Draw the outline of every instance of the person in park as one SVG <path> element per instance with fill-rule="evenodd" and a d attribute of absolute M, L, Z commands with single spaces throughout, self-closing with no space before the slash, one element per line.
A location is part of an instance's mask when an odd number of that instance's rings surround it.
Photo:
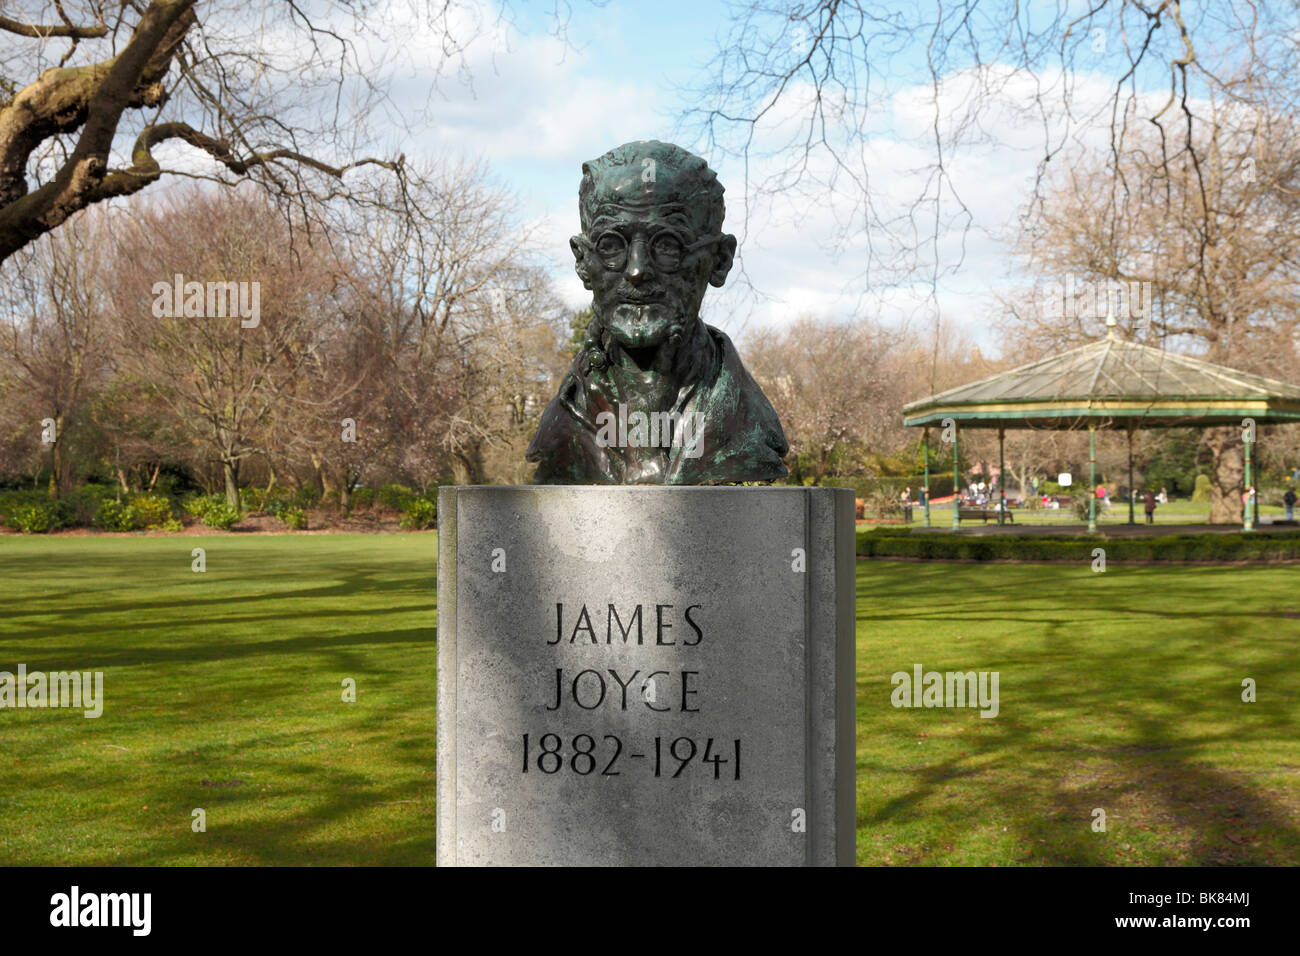
<path fill-rule="evenodd" d="M 913 517 L 912 510 L 913 506 L 912 503 L 910 485 L 900 493 L 900 502 L 903 510 L 905 523 L 910 523 Z"/>
<path fill-rule="evenodd" d="M 1149 489 L 1143 493 L 1143 501 L 1146 520 L 1146 524 L 1153 524 L 1154 513 L 1157 505 L 1156 495 Z"/>
<path fill-rule="evenodd" d="M 1283 497 L 1285 512 L 1285 520 L 1290 521 L 1294 520 L 1294 508 L 1297 498 L 1294 488 L 1288 488 Z"/>

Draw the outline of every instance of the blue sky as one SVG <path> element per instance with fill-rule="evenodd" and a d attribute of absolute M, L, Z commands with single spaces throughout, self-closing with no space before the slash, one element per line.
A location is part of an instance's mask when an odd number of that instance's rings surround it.
<path fill-rule="evenodd" d="M 943 231 L 937 245 L 940 264 L 964 264 L 931 290 L 924 267 L 891 286 L 867 274 L 867 245 L 889 238 L 852 221 L 858 190 L 790 192 L 747 208 L 743 164 L 694 140 L 695 132 L 677 125 L 691 101 L 686 91 L 709 83 L 711 62 L 731 28 L 729 5 L 719 0 L 611 0 L 604 6 L 568 0 L 567 44 L 553 37 L 552 3 L 513 0 L 507 23 L 497 18 L 498 0 L 465 0 L 452 16 L 455 35 L 468 40 L 463 60 L 437 74 L 441 35 L 420 4 L 380 6 L 386 35 L 358 40 L 362 61 L 389 78 L 394 114 L 371 116 L 380 152 L 450 161 L 462 157 L 483 160 L 498 183 L 519 197 L 519 211 L 552 267 L 557 289 L 573 309 L 590 301 L 572 270 L 567 239 L 577 228 L 576 193 L 582 163 L 627 140 L 668 139 L 704 155 L 727 188 L 728 230 L 741 237 L 740 265 L 725 289 L 708 292 L 704 318 L 734 335 L 804 315 L 841 319 L 871 317 L 932 331 L 937 315 L 985 348 L 998 349 L 1005 310 L 998 299 L 1036 282 L 1061 283 L 1066 277 L 1025 276 L 1007 245 L 1043 154 L 1042 126 L 1024 113 L 1037 81 L 1027 74 L 1002 67 L 979 132 L 947 157 L 947 174 L 970 208 L 975 223 L 969 232 Z M 883 67 L 892 82 L 861 146 L 871 174 L 871 198 L 890 213 L 908 209 L 934 159 L 929 127 L 935 107 L 917 47 L 908 47 Z M 1082 55 L 1070 77 L 1077 116 L 1103 107 L 1118 75 L 1112 56 Z M 966 71 L 947 75 L 938 108 L 945 121 L 962 108 L 976 78 Z M 762 157 L 751 159 L 752 180 L 778 167 Z M 791 103 L 775 114 L 786 123 L 797 113 Z M 1103 142 L 1085 131 L 1080 142 Z M 1153 84 L 1151 97 L 1167 97 Z"/>
<path fill-rule="evenodd" d="M 861 286 L 848 280 L 864 266 L 854 249 L 834 251 L 830 203 L 818 203 L 821 222 L 795 207 L 747 224 L 743 214 L 743 167 L 737 159 L 705 150 L 679 122 L 690 101 L 688 90 L 710 80 L 709 65 L 730 28 L 728 5 L 714 0 L 651 3 L 616 0 L 597 8 L 575 0 L 565 47 L 550 35 L 554 22 L 542 3 L 515 11 L 515 23 L 471 47 L 467 60 L 472 81 L 467 85 L 445 78 L 427 113 L 413 123 L 422 133 L 415 146 L 431 156 L 457 150 L 486 160 L 498 180 L 518 196 L 525 216 L 538 226 L 543 246 L 552 254 L 558 286 L 573 307 L 585 305 L 585 294 L 572 272 L 566 239 L 577 228 L 576 193 L 581 163 L 624 141 L 656 138 L 672 141 L 705 154 L 728 189 L 728 229 L 745 237 L 741 255 L 756 293 L 733 281 L 724 292 L 710 292 L 705 305 L 706 319 L 737 335 L 751 326 L 782 322 L 802 313 L 845 318 L 862 313 Z"/>
<path fill-rule="evenodd" d="M 1042 147 L 1042 130 L 1015 113 L 1024 104 L 1027 76 L 1014 79 L 986 118 L 991 141 L 966 145 L 949 157 L 951 176 L 974 214 L 975 226 L 969 233 L 944 232 L 939 243 L 939 261 L 946 266 L 964 256 L 964 265 L 931 291 L 923 268 L 911 284 L 878 285 L 865 276 L 868 235 L 858 228 L 846 238 L 837 229 L 853 213 L 853 197 L 814 192 L 781 198 L 746 215 L 742 162 L 695 141 L 696 130 L 679 126 L 683 111 L 692 104 L 689 90 L 710 82 L 710 64 L 731 29 L 729 5 L 718 0 L 611 1 L 602 8 L 572 0 L 566 46 L 553 39 L 550 3 L 516 4 L 513 24 L 490 23 L 467 55 L 470 85 L 444 79 L 430 113 L 415 122 L 418 149 L 432 156 L 460 151 L 484 159 L 501 183 L 516 194 L 552 263 L 558 287 L 569 305 L 580 308 L 589 300 L 572 271 L 566 238 L 577 229 L 576 192 L 581 163 L 627 140 L 656 138 L 674 141 L 706 156 L 728 190 L 728 228 L 742 237 L 741 258 L 748 284 L 736 280 L 705 298 L 704 318 L 734 335 L 806 314 L 841 319 L 868 316 L 934 330 L 936 314 L 987 350 L 999 351 L 1004 308 L 997 299 L 1029 284 L 1005 242 L 1028 195 Z M 872 124 L 872 173 L 878 200 L 904 209 L 920 187 L 922 169 L 933 160 L 927 143 L 931 96 L 919 50 L 907 48 L 889 62 L 890 78 L 899 91 Z M 1098 76 L 1074 76 L 1079 101 L 1104 99 L 1112 81 L 1093 59 Z M 911 88 L 898 81 L 903 69 L 919 84 Z M 964 95 L 960 79 L 950 94 L 955 105 Z M 756 177 L 765 170 L 761 160 L 749 170 Z"/>
<path fill-rule="evenodd" d="M 535 4 L 517 16 L 524 43 L 541 45 L 552 54 L 556 75 L 584 81 L 586 91 L 609 89 L 608 100 L 573 102 L 574 113 L 586 113 L 587 136 L 579 129 L 573 138 L 579 150 L 571 155 L 514 150 L 484 156 L 505 183 L 538 212 L 559 211 L 567 201 L 576 216 L 576 193 L 581 163 L 620 143 L 636 139 L 674 139 L 683 101 L 677 88 L 697 82 L 716 49 L 715 33 L 726 28 L 725 5 L 716 0 L 692 3 L 681 0 L 655 4 L 617 0 L 602 8 L 592 8 L 577 0 L 568 28 L 569 49 L 545 41 L 555 22 Z M 521 88 L 510 112 L 483 117 L 490 127 L 532 123 L 528 91 Z M 476 86 L 493 79 L 477 74 Z M 497 68 L 510 70 L 503 57 Z"/>

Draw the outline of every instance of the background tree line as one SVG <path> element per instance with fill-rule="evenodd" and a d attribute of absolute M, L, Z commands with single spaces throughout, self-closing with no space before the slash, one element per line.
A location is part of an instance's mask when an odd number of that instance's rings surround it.
<path fill-rule="evenodd" d="M 237 515 L 250 489 L 284 488 L 348 513 L 359 489 L 398 484 L 430 497 L 438 483 L 527 483 L 532 470 L 522 455 L 591 315 L 565 309 L 527 231 L 511 217 L 511 198 L 476 165 L 453 165 L 427 170 L 403 186 L 415 198 L 410 215 L 396 215 L 382 202 L 368 208 L 347 207 L 323 229 L 296 235 L 259 192 L 192 186 L 128 208 L 96 206 L 14 254 L 0 269 L 0 486 L 59 497 L 89 484 L 116 497 L 144 492 L 218 494 Z M 865 316 L 842 322 L 805 315 L 740 339 L 744 360 L 777 409 L 790 442 L 790 482 L 886 488 L 881 508 L 905 485 L 920 488 L 921 432 L 903 427 L 901 409 L 907 402 L 974 380 L 1097 334 L 1085 321 L 1053 321 L 1012 302 L 1004 357 L 987 357 L 964 335 L 885 325 Z M 1146 433 L 1137 453 L 1138 482 L 1190 495 L 1198 473 L 1215 474 L 1215 448 L 1198 429 Z M 1026 494 L 1032 479 L 1083 471 L 1086 432 L 1012 431 L 1005 442 L 1009 493 Z M 178 273 L 185 282 L 253 282 L 261 288 L 258 325 L 245 329 L 238 316 L 158 314 L 155 283 L 171 284 Z M 1249 368 L 1295 379 L 1293 313 L 1284 298 L 1270 294 L 1273 325 L 1255 320 L 1236 353 Z M 1297 461 L 1295 428 L 1263 431 L 1260 459 L 1275 485 Z M 962 439 L 964 474 L 988 478 L 998 462 L 995 432 L 971 430 Z M 1112 487 L 1127 481 L 1125 437 L 1102 432 L 1098 466 Z M 1059 232 L 1056 269 L 1069 266 L 1068 251 L 1084 243 L 1080 218 L 1045 223 Z M 931 445 L 935 494 L 951 492 L 949 452 L 936 439 Z M 1168 315 L 1165 291 L 1158 287 L 1155 312 Z M 1153 341 L 1152 325 L 1126 333 Z"/>
<path fill-rule="evenodd" d="M 525 481 L 523 453 L 547 396 L 558 384 L 568 320 L 531 248 L 529 235 L 507 216 L 507 199 L 476 167 L 458 166 L 407 183 L 422 222 L 352 209 L 316 235 L 295 237 L 259 193 L 190 188 L 148 205 L 92 209 L 8 259 L 0 299 L 0 482 L 64 493 L 85 482 L 110 483 L 127 492 L 193 484 L 239 507 L 239 489 L 252 486 L 310 487 L 346 506 L 357 487 L 396 481 L 424 491 L 441 482 Z M 154 285 L 179 275 L 187 282 L 258 282 L 261 308 L 257 327 L 243 328 L 239 316 L 156 315 Z"/>
<path fill-rule="evenodd" d="M 477 166 L 432 169 L 408 186 L 418 198 L 417 226 L 383 209 L 347 209 L 324 234 L 290 237 L 284 220 L 255 192 L 188 187 L 145 205 L 94 208 L 9 258 L 0 287 L 0 484 L 58 497 L 90 483 L 113 490 L 114 497 L 144 492 L 216 494 L 237 511 L 243 490 L 283 487 L 348 512 L 358 489 L 400 484 L 427 495 L 440 483 L 525 483 L 532 471 L 522 454 L 591 314 L 565 310 L 525 230 L 509 215 L 509 197 Z M 920 487 L 920 432 L 902 427 L 903 404 L 1044 354 L 1060 342 L 1034 313 L 1013 316 L 1014 355 L 991 359 L 960 334 L 935 337 L 913 327 L 804 317 L 741 338 L 744 359 L 776 407 L 790 440 L 790 482 L 870 487 L 877 478 Z M 156 315 L 154 285 L 178 274 L 187 282 L 258 281 L 261 314 L 256 328 L 243 328 L 238 316 Z M 1214 456 L 1196 429 L 1148 433 L 1138 451 L 1139 476 L 1176 494 L 1191 494 L 1196 474 L 1213 470 Z M 1020 494 L 1034 478 L 1083 469 L 1086 434 L 1008 432 L 1006 455 L 1009 491 Z M 965 474 L 990 475 L 998 460 L 995 433 L 970 430 L 963 439 Z M 1261 444 L 1262 463 L 1278 479 L 1295 458 L 1293 429 L 1279 429 Z M 1109 483 L 1127 481 L 1124 436 L 1102 433 L 1098 462 Z M 1279 323 L 1271 350 L 1255 335 L 1264 370 L 1293 375 L 1277 358 L 1291 326 Z M 932 441 L 933 489 L 950 492 L 950 459 L 939 441 Z"/>
<path fill-rule="evenodd" d="M 439 482 L 520 482 L 530 474 L 522 453 L 585 320 L 566 313 L 508 197 L 474 165 L 421 166 L 391 149 L 390 131 L 370 127 L 390 93 L 367 56 L 401 51 L 401 32 L 366 4 L 272 5 L 254 36 L 238 4 L 168 0 L 123 4 L 86 0 L 49 7 L 31 0 L 0 16 L 0 484 L 65 496 L 87 483 L 122 493 L 197 487 L 238 508 L 246 488 L 309 490 L 347 510 L 357 489 L 395 482 L 426 492 Z M 1016 101 L 1044 142 L 1010 245 L 1023 272 L 1047 282 L 1150 282 L 1152 312 L 1122 329 L 1132 339 L 1289 381 L 1300 376 L 1298 133 L 1295 5 L 1209 4 L 1189 14 L 1176 3 L 1101 0 L 1086 10 L 1051 3 L 1042 15 L 1005 0 L 903 6 L 821 0 L 740 5 L 694 110 L 710 152 L 777 159 L 774 174 L 746 183 L 745 205 L 848 200 L 841 241 L 869 236 L 862 282 L 931 286 L 960 265 L 944 241 L 975 226 L 952 172 L 974 133 Z M 738 343 L 786 426 L 792 482 L 918 477 L 919 435 L 900 426 L 905 402 L 1096 337 L 1101 317 L 1069 321 L 1042 313 L 1034 289 L 1020 289 L 993 319 L 1000 357 L 981 355 L 934 302 L 924 330 L 859 314 L 845 321 L 804 315 Z M 1142 480 L 1185 492 L 1200 472 L 1211 478 L 1212 520 L 1237 521 L 1243 464 L 1236 428 L 1145 433 L 1137 461 Z M 923 97 L 935 120 L 918 134 L 929 152 L 918 194 L 899 208 L 873 185 L 876 124 L 904 93 Z M 259 281 L 263 310 L 256 329 L 227 318 L 153 314 L 152 285 L 180 273 L 190 282 Z M 1083 433 L 1010 432 L 1007 436 L 1010 485 L 1083 465 Z M 415 5 L 444 38 L 436 66 L 464 68 L 464 51 L 484 25 L 477 3 Z M 1263 486 L 1300 462 L 1298 428 L 1262 430 Z M 962 455 L 983 476 L 997 459 L 994 433 L 971 431 Z M 1124 436 L 1103 433 L 1098 458 L 1110 485 L 1124 477 Z M 774 142 L 764 124 L 782 114 L 809 133 Z M 184 192 L 159 185 L 180 176 L 206 184 Z"/>

